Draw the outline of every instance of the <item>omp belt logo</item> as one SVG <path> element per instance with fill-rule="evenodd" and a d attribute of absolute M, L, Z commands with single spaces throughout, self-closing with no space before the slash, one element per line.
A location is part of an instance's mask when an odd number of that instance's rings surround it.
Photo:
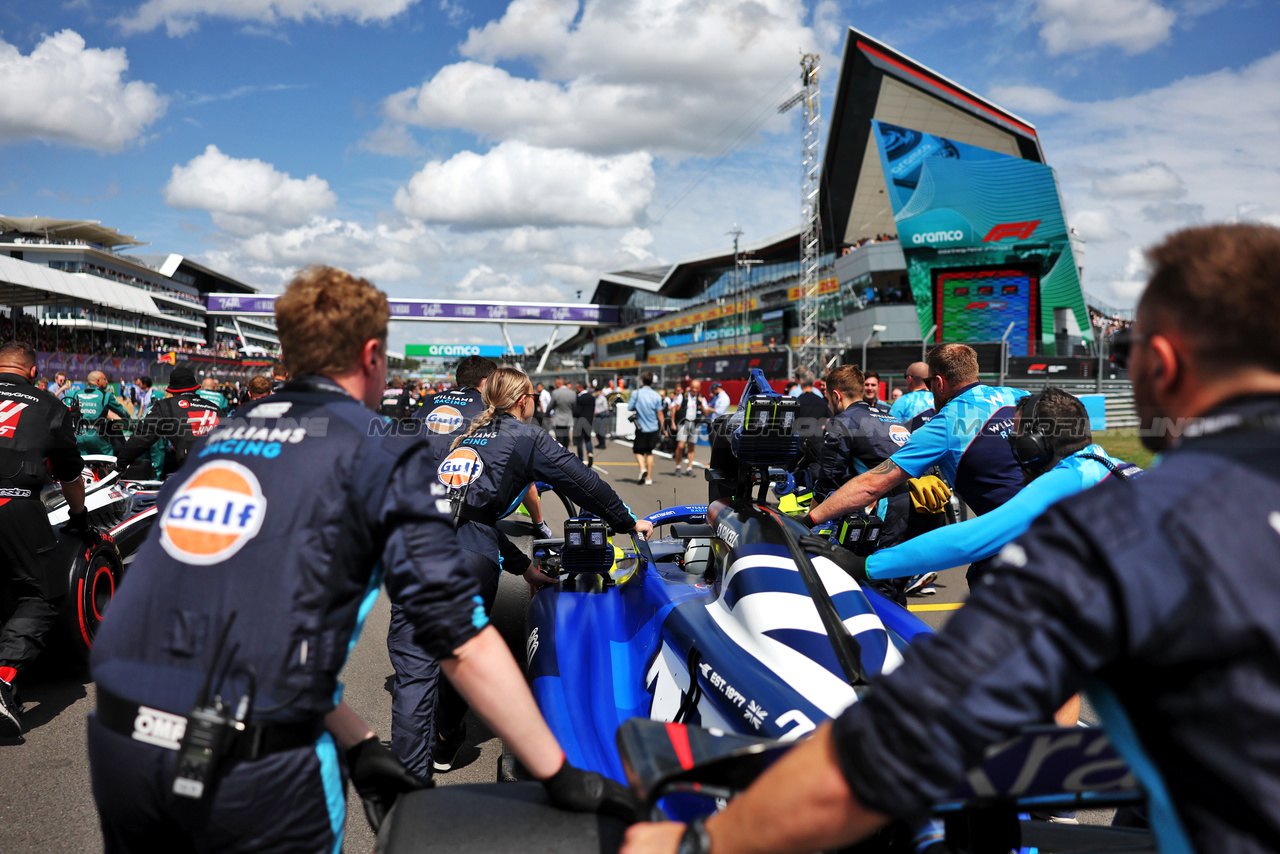
<path fill-rule="evenodd" d="M 219 417 L 217 412 L 212 410 L 192 410 L 187 413 L 189 423 L 192 429 L 194 436 L 199 437 L 206 435 L 215 426 L 219 423 Z"/>
<path fill-rule="evenodd" d="M 28 404 L 11 401 L 2 401 L 0 405 L 0 438 L 13 438 L 23 410 L 28 407 Z"/>
<path fill-rule="evenodd" d="M 905 427 L 898 424 L 894 424 L 889 427 L 889 435 L 892 441 L 900 447 L 906 444 L 909 440 L 911 436 L 910 431 Z"/>
<path fill-rule="evenodd" d="M 993 227 L 984 238 L 982 242 L 995 242 L 1011 237 L 1021 240 L 1029 238 L 1041 221 L 1030 221 L 999 224 Z"/>
<path fill-rule="evenodd" d="M 425 421 L 428 429 L 437 434 L 449 434 L 454 432 L 463 425 L 464 419 L 460 411 L 452 406 L 438 406 L 426 416 Z"/>
<path fill-rule="evenodd" d="M 169 713 L 139 705 L 132 734 L 133 739 L 172 750 L 178 750 L 186 728 L 186 717 Z"/>
<path fill-rule="evenodd" d="M 466 447 L 461 447 L 450 453 L 441 463 L 438 470 L 438 479 L 446 486 L 453 488 L 463 487 L 479 477 L 485 468 L 479 456 L 473 449 Z"/>
<path fill-rule="evenodd" d="M 200 467 L 177 491 L 160 519 L 161 545 L 171 557 L 188 564 L 211 565 L 231 557 L 260 531 L 268 504 L 257 479 L 249 469 L 232 461 L 218 460 Z"/>

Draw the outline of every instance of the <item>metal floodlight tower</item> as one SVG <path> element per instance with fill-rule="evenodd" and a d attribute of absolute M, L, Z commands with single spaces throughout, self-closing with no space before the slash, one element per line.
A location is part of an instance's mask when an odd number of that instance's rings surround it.
<path fill-rule="evenodd" d="M 802 215 L 804 223 L 800 249 L 800 298 L 798 308 L 801 341 L 798 356 L 800 365 L 813 370 L 822 364 L 821 346 L 823 341 L 819 331 L 819 268 L 821 255 L 820 242 L 819 175 L 820 169 L 818 150 L 820 126 L 819 54 L 804 54 L 801 59 L 803 95 L 802 136 Z"/>

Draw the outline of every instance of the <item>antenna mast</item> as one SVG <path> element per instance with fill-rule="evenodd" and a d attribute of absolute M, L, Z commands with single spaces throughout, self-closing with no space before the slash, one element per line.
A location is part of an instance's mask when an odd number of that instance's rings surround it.
<path fill-rule="evenodd" d="M 802 123 L 802 215 L 804 224 L 800 244 L 800 298 L 798 308 L 801 341 L 797 353 L 799 365 L 816 371 L 823 362 L 820 347 L 823 342 L 819 330 L 819 268 L 821 255 L 820 240 L 821 227 L 819 201 L 819 163 L 818 150 L 820 126 L 819 72 L 819 54 L 804 54 L 801 59 L 803 108 Z"/>

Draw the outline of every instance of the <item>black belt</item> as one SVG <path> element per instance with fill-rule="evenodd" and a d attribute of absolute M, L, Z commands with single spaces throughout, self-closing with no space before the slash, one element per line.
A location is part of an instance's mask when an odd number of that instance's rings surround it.
<path fill-rule="evenodd" d="M 463 504 L 457 508 L 456 513 L 457 518 L 461 520 L 473 522 L 491 527 L 495 525 L 499 519 L 495 514 L 473 506 Z"/>
<path fill-rule="evenodd" d="M 109 730 L 149 744 L 177 751 L 186 726 L 186 716 L 138 704 L 118 697 L 98 687 L 96 719 Z M 228 740 L 227 757 L 236 759 L 252 761 L 268 755 L 313 745 L 325 730 L 322 717 L 300 723 L 246 723 L 243 730 L 233 730 Z"/>

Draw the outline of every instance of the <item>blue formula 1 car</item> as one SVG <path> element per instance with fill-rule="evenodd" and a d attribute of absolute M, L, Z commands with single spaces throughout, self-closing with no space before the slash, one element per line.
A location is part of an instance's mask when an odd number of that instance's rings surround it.
<path fill-rule="evenodd" d="M 763 502 L 771 467 L 795 454 L 794 402 L 771 393 L 761 375 L 744 393 L 737 420 L 713 431 L 710 504 L 670 507 L 646 517 L 667 536 L 622 545 L 610 543 L 605 523 L 584 516 L 568 520 L 563 540 L 535 541 L 535 557 L 549 574 L 561 574 L 562 584 L 539 592 L 531 602 L 527 626 L 527 666 L 533 695 L 571 764 L 629 783 L 658 813 L 681 821 L 709 812 L 740 787 L 725 785 L 723 752 L 742 751 L 753 774 L 760 769 L 751 757 L 783 748 L 855 702 L 869 679 L 897 667 L 909 642 L 931 629 L 901 605 L 857 584 L 833 559 L 835 546 Z M 563 815 L 544 806 L 539 787 L 501 785 L 450 787 L 408 796 L 380 836 L 379 851 L 610 851 L 620 839 L 616 827 Z M 912 851 L 912 827 L 894 827 L 861 851 Z M 963 810 L 982 799 L 967 791 L 949 806 Z M 1025 751 L 1006 747 L 1003 757 L 1043 754 L 1028 740 Z M 711 759 L 711 776 L 699 782 L 697 770 L 702 759 Z M 1028 794 L 1027 773 L 1013 773 L 1022 781 L 1018 797 Z M 980 795 L 989 801 L 1001 788 L 988 784 Z M 726 748 L 699 748 L 724 736 Z"/>

